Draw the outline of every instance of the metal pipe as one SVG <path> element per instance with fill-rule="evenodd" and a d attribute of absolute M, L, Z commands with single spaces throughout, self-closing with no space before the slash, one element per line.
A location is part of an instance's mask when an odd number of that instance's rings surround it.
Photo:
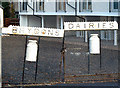
<path fill-rule="evenodd" d="M 57 11 L 57 1 L 56 3 L 56 13 Z"/>
<path fill-rule="evenodd" d="M 62 49 L 61 48 L 60 75 L 61 75 L 61 72 L 63 72 L 63 78 L 62 78 L 62 82 L 64 82 L 64 79 L 65 79 L 65 46 L 64 45 L 65 42 L 64 42 L 65 41 L 65 32 L 63 37 L 63 41 L 62 41 Z M 63 25 L 61 25 L 61 29 L 63 29 L 64 28 Z M 61 19 L 61 23 L 63 23 L 63 20 Z M 64 69 L 61 69 L 61 67 Z M 62 66 L 63 65 L 63 66 Z M 61 71 L 62 70 L 62 71 Z"/>
<path fill-rule="evenodd" d="M 117 43 L 117 30 L 114 30 L 114 44 L 116 47 Z"/>
<path fill-rule="evenodd" d="M 38 44 L 37 57 L 36 65 L 35 76 L 35 82 L 37 78 L 37 74 L 38 64 L 39 54 L 40 42 L 40 38 L 39 36 Z"/>
<path fill-rule="evenodd" d="M 20 3 L 20 13 L 21 11 L 21 1 Z"/>
<path fill-rule="evenodd" d="M 26 53 L 27 45 L 27 41 L 28 37 L 26 36 L 25 44 L 25 48 L 24 57 L 23 69 L 22 78 L 22 84 L 24 81 L 24 75 L 25 65 Z"/>
<path fill-rule="evenodd" d="M 90 54 L 88 52 L 88 75 L 90 72 Z"/>
<path fill-rule="evenodd" d="M 42 16 L 42 28 L 44 28 L 44 16 Z"/>
<path fill-rule="evenodd" d="M 61 29 L 63 29 L 63 19 L 64 19 L 62 15 L 61 17 Z"/>
<path fill-rule="evenodd" d="M 114 44 L 116 47 L 117 43 L 117 30 L 114 30 Z M 117 19 L 118 18 L 114 17 L 114 21 L 117 21 Z"/>
<path fill-rule="evenodd" d="M 64 83 L 65 79 L 65 51 L 63 51 L 63 80 L 62 80 Z"/>
<path fill-rule="evenodd" d="M 63 73 L 63 77 L 62 82 L 66 81 L 65 80 L 65 46 L 64 45 L 65 41 L 64 43 L 65 39 L 65 32 L 64 35 L 63 40 L 61 53 L 62 55 L 62 63 L 63 61 L 62 65 L 63 64 L 62 68 L 64 69 L 62 69 Z"/>
<path fill-rule="evenodd" d="M 87 38 L 88 44 L 88 75 L 90 72 L 90 57 L 89 46 L 89 37 Z M 88 35 L 88 34 L 87 33 L 87 35 Z"/>
<path fill-rule="evenodd" d="M 101 56 L 102 52 L 101 54 L 102 47 L 101 42 L 101 33 L 99 37 L 100 41 L 100 71 L 102 67 L 102 54 Z"/>

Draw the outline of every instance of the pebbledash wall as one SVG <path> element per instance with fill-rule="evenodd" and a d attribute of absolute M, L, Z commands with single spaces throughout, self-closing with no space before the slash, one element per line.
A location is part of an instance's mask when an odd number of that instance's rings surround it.
<path fill-rule="evenodd" d="M 53 28 L 58 28 L 63 29 L 64 25 L 64 22 L 70 22 L 93 21 L 118 21 L 120 4 L 119 0 L 82 0 L 19 0 L 19 8 L 20 22 L 20 26 L 40 27 Z M 102 39 L 107 40 L 114 40 L 114 45 L 117 45 L 117 30 L 113 30 L 115 31 L 100 31 L 101 37 Z M 71 35 L 76 35 L 76 37 L 85 37 L 85 42 L 87 42 L 87 31 L 78 31 L 76 32 L 68 34 Z"/>

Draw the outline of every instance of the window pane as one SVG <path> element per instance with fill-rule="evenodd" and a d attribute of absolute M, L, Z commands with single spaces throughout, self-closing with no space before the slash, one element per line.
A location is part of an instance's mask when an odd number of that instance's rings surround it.
<path fill-rule="evenodd" d="M 92 4 L 91 0 L 84 0 L 83 3 L 83 10 L 91 10 L 92 8 Z"/>
<path fill-rule="evenodd" d="M 66 7 L 65 2 L 65 0 L 60 0 L 57 2 L 57 6 L 58 10 L 65 11 L 65 5 Z"/>
<path fill-rule="evenodd" d="M 114 2 L 114 9 L 118 9 L 118 2 Z"/>
<path fill-rule="evenodd" d="M 83 2 L 83 9 L 88 9 L 86 8 L 87 6 L 87 2 Z"/>
<path fill-rule="evenodd" d="M 58 5 L 60 11 L 61 9 L 61 2 L 58 2 Z"/>
<path fill-rule="evenodd" d="M 114 0 L 114 9 L 118 9 L 118 1 L 116 0 Z"/>
<path fill-rule="evenodd" d="M 43 12 L 44 8 L 44 1 L 43 0 L 39 0 L 39 10 L 42 10 Z"/>
<path fill-rule="evenodd" d="M 22 5 L 22 10 L 27 10 L 27 2 L 28 4 L 27 0 L 23 0 Z"/>
<path fill-rule="evenodd" d="M 23 10 L 27 10 L 27 2 L 23 2 Z"/>
<path fill-rule="evenodd" d="M 88 2 L 88 9 L 89 9 L 93 8 L 91 6 L 91 2 Z"/>

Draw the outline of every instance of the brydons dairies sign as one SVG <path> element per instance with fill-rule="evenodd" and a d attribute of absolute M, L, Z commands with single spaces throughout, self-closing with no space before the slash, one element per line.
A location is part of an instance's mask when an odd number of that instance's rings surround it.
<path fill-rule="evenodd" d="M 24 35 L 40 36 L 56 37 L 63 37 L 64 35 L 64 31 L 67 30 L 102 30 L 115 29 L 113 30 L 118 29 L 118 23 L 115 21 L 111 21 L 109 22 L 64 22 L 64 30 L 62 29 L 44 28 L 34 27 L 28 27 L 14 26 L 10 26 L 7 28 L 2 28 L 2 33 L 9 34 Z"/>

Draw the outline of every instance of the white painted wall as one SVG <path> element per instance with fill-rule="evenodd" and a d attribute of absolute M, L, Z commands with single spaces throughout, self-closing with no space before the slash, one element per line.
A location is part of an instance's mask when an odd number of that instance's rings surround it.
<path fill-rule="evenodd" d="M 56 3 L 54 2 L 45 2 L 45 7 L 44 8 L 45 12 L 56 12 L 56 8 L 54 7 L 56 7 Z M 53 0 L 53 1 L 54 1 L 55 0 Z"/>
<path fill-rule="evenodd" d="M 69 12 L 75 12 L 75 9 L 74 9 L 68 5 L 66 4 L 66 11 Z M 68 4 L 69 4 L 75 8 L 75 1 L 71 1 L 73 2 L 68 1 Z"/>
<path fill-rule="evenodd" d="M 28 0 L 28 4 L 29 6 L 27 6 L 27 10 L 28 12 L 33 12 L 33 10 L 30 7 L 32 7 L 33 8 L 33 0 Z M 31 6 L 29 7 L 29 6 Z"/>
<path fill-rule="evenodd" d="M 3 27 L 3 10 L 4 9 L 0 8 L 0 27 Z"/>
<path fill-rule="evenodd" d="M 27 16 L 20 16 L 20 26 L 28 26 L 27 23 Z"/>
<path fill-rule="evenodd" d="M 105 2 L 105 0 L 100 0 L 100 2 L 96 2 L 98 1 L 94 2 L 96 1 L 92 2 L 92 11 L 95 12 L 109 12 L 109 2 Z"/>

